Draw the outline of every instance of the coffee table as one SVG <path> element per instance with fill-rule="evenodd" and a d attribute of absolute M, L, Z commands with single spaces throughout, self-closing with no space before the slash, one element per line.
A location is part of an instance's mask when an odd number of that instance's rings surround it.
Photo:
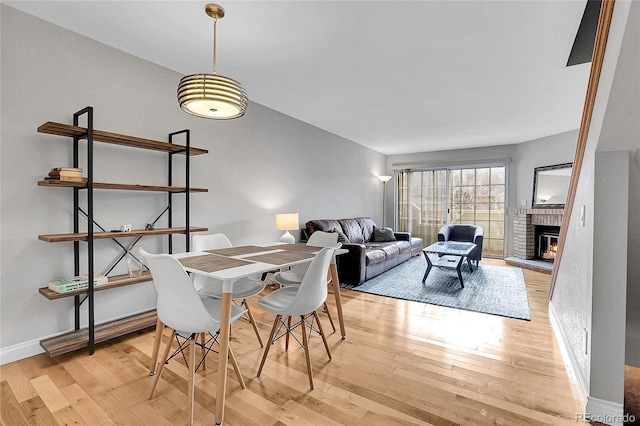
<path fill-rule="evenodd" d="M 440 241 L 429 246 L 423 249 L 423 253 L 427 262 L 427 269 L 421 282 L 425 282 L 433 266 L 444 268 L 456 269 L 460 282 L 461 287 L 464 288 L 464 284 L 461 269 L 463 263 L 466 257 L 467 263 L 471 272 L 473 272 L 473 268 L 471 262 L 468 257 L 471 252 L 475 249 L 476 244 L 472 243 L 452 241 Z M 439 256 L 435 262 L 432 262 L 428 254 L 433 253 Z"/>

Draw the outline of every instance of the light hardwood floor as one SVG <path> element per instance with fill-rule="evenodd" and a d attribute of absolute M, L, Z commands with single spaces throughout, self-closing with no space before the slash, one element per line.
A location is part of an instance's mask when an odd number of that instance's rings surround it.
<path fill-rule="evenodd" d="M 260 380 L 255 377 L 262 353 L 251 326 L 244 322 L 233 324 L 231 341 L 248 387 L 242 391 L 233 371 L 229 369 L 225 425 L 420 425 L 481 424 L 506 425 L 575 423 L 576 415 L 582 412 L 575 383 L 568 375 L 547 314 L 547 297 L 550 275 L 524 270 L 532 318 L 531 322 L 387 298 L 346 290 L 342 292 L 348 339 L 341 340 L 338 332 L 327 336 L 334 360 L 328 361 L 320 339 L 312 338 L 312 360 L 316 390 L 309 391 L 303 350 L 293 343 L 286 354 L 280 341 L 272 348 Z M 187 413 L 187 369 L 181 360 L 170 361 L 152 400 L 146 399 L 151 380 L 148 374 L 154 332 L 148 331 L 100 345 L 92 357 L 83 350 L 53 359 L 40 355 L 0 367 L 2 394 L 1 419 L 3 425 L 186 425 Z M 213 356 L 208 369 L 197 373 L 195 418 L 198 425 L 213 425 L 217 366 Z M 274 317 L 254 305 L 254 312 L 265 341 Z M 486 264 L 505 265 L 501 260 L 482 260 Z M 332 332 L 325 315 L 320 315 L 326 330 Z M 333 296 L 327 300 L 336 319 Z"/>

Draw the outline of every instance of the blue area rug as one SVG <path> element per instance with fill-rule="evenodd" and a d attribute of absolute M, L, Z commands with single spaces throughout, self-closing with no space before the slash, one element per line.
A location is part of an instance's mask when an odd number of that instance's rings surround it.
<path fill-rule="evenodd" d="M 479 268 L 470 273 L 466 264 L 462 269 L 465 288 L 461 287 L 455 270 L 433 267 L 424 285 L 421 281 L 427 266 L 425 259 L 421 256 L 412 259 L 384 273 L 365 282 L 359 286 L 342 285 L 342 287 L 356 291 L 407 300 L 414 301 L 525 320 L 531 319 L 526 288 L 523 273 L 521 268 L 480 264 Z"/>

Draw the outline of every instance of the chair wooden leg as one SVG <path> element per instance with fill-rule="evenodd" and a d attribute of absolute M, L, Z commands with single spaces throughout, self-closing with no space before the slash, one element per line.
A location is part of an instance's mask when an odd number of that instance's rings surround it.
<path fill-rule="evenodd" d="M 333 359 L 332 358 L 328 344 L 328 342 L 322 326 L 320 322 L 318 317 L 317 312 L 314 311 L 313 315 L 318 325 L 318 328 L 324 344 L 329 360 Z"/>
<path fill-rule="evenodd" d="M 231 348 L 231 346 L 229 346 L 228 350 L 229 354 L 229 358 L 237 377 L 238 381 L 239 381 L 242 388 L 243 389 L 247 388 L 243 378 L 238 365 L 234 354 Z"/>
<path fill-rule="evenodd" d="M 292 320 L 290 316 L 287 319 L 287 333 L 285 337 L 285 351 L 288 351 L 289 347 L 290 334 L 289 331 L 291 326 L 291 322 Z"/>
<path fill-rule="evenodd" d="M 199 333 L 200 339 L 201 348 L 202 364 L 202 369 L 205 370 L 207 369 L 207 361 L 205 344 L 206 342 L 206 337 L 207 333 Z"/>
<path fill-rule="evenodd" d="M 309 350 L 309 344 L 308 337 L 306 331 L 305 320 L 304 316 L 301 316 L 302 322 L 301 320 L 302 339 L 301 339 L 304 348 L 307 367 L 309 379 L 310 389 L 312 390 L 314 389 L 314 385 L 312 372 L 311 361 Z"/>
<path fill-rule="evenodd" d="M 330 322 L 333 332 L 337 331 L 336 330 L 329 308 L 325 300 L 324 307 L 325 313 L 326 313 Z"/>
<path fill-rule="evenodd" d="M 247 311 L 247 314 L 253 327 L 255 333 L 258 339 L 259 343 L 261 347 L 264 347 L 264 345 L 255 320 L 249 305 L 246 300 L 247 299 L 243 299 L 241 306 L 242 306 L 243 304 Z"/>
<path fill-rule="evenodd" d="M 158 317 L 156 325 L 156 332 L 154 338 L 154 342 L 152 355 L 151 359 L 150 374 L 152 376 L 156 374 L 158 366 L 157 366 L 159 350 L 161 345 L 164 328 L 164 324 L 163 324 Z"/>
<path fill-rule="evenodd" d="M 197 334 L 193 334 L 190 338 L 189 349 L 189 355 L 188 390 L 188 398 L 189 402 L 188 413 L 188 424 L 191 426 L 194 422 L 194 416 L 195 400 L 194 396 L 195 390 L 195 375 L 196 353 L 196 340 L 198 336 Z"/>
<path fill-rule="evenodd" d="M 161 359 L 163 360 L 159 365 L 158 363 L 157 371 L 155 376 L 150 390 L 148 399 L 152 399 L 153 395 L 165 366 L 166 362 L 168 358 L 171 347 L 171 344 L 176 334 L 175 330 L 172 330 L 172 333 L 166 345 L 163 353 Z"/>
<path fill-rule="evenodd" d="M 260 377 L 261 372 L 267 358 L 270 347 L 273 345 L 273 339 L 279 322 L 281 318 L 281 315 L 277 315 L 274 321 L 272 329 L 268 341 L 269 343 L 265 348 L 262 360 L 259 368 L 257 373 L 257 377 Z"/>

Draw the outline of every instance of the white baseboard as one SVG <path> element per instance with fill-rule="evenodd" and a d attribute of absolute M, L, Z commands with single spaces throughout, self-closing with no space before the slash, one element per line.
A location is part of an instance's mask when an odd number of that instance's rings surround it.
<path fill-rule="evenodd" d="M 66 330 L 68 331 L 61 332 L 46 336 L 33 340 L 6 347 L 0 347 L 0 365 L 6 364 L 43 353 L 45 352 L 40 345 L 40 341 L 55 337 L 72 331 L 74 330 Z M 155 309 L 155 306 L 147 309 L 143 309 L 128 315 L 121 316 L 106 320 L 95 326 L 97 326 L 101 324 L 139 314 L 149 311 L 151 309 Z"/>
<path fill-rule="evenodd" d="M 586 407 L 588 401 L 589 387 L 579 370 L 577 361 L 568 341 L 567 337 L 561 325 L 554 307 L 551 301 L 549 303 L 548 312 L 549 318 L 565 364 L 565 367 L 570 378 L 575 380 L 578 384 L 580 395 L 575 395 L 583 404 Z"/>
<path fill-rule="evenodd" d="M 30 341 L 21 343 L 4 348 L 0 348 L 0 365 L 6 364 L 43 353 L 44 351 L 39 343 L 41 339 L 37 339 Z"/>
<path fill-rule="evenodd" d="M 549 314 L 549 318 L 559 345 L 567 371 L 570 377 L 574 379 L 579 386 L 582 395 L 575 395 L 585 404 L 585 410 L 584 417 L 576 417 L 577 423 L 585 423 L 590 420 L 596 422 L 609 425 L 622 426 L 625 420 L 624 415 L 623 404 L 600 399 L 594 397 L 589 395 L 589 388 L 579 371 L 577 362 L 569 344 L 565 333 L 560 323 L 555 309 L 550 301 L 548 310 Z"/>
<path fill-rule="evenodd" d="M 625 417 L 622 403 L 616 403 L 589 396 L 587 404 L 585 417 L 591 421 L 616 426 L 622 426 L 625 422 Z"/>

